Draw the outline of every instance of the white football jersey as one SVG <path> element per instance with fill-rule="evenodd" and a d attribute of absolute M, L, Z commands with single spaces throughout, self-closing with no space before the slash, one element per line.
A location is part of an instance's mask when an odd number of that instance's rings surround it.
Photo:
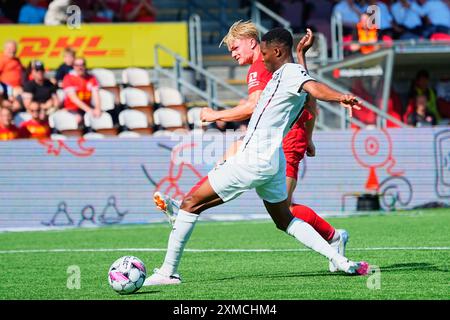
<path fill-rule="evenodd" d="M 263 91 L 256 106 L 248 126 L 247 132 L 243 140 L 240 151 L 264 161 L 272 161 L 274 156 L 278 157 L 283 139 L 300 116 L 303 109 L 307 93 L 301 89 L 304 83 L 314 79 L 310 76 L 302 65 L 293 63 L 287 63 L 274 72 L 271 79 Z"/>

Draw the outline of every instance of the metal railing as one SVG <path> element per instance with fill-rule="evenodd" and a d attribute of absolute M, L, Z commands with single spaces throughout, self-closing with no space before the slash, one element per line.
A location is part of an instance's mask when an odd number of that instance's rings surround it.
<path fill-rule="evenodd" d="M 218 92 L 218 87 L 232 92 L 237 95 L 240 99 L 247 98 L 247 94 L 235 88 L 201 67 L 192 62 L 187 60 L 168 48 L 158 44 L 154 46 L 154 57 L 155 61 L 153 81 L 157 86 L 160 80 L 160 75 L 164 75 L 172 80 L 176 89 L 181 92 L 184 87 L 207 101 L 208 105 L 213 108 L 218 107 L 225 108 L 229 107 L 226 104 L 219 100 L 217 96 Z M 183 78 L 184 67 L 189 67 L 197 73 L 205 78 L 206 86 L 206 91 L 188 81 Z M 169 55 L 174 59 L 173 70 L 170 71 L 162 67 L 159 62 L 159 54 L 162 52 Z"/>
<path fill-rule="evenodd" d="M 364 108 L 369 110 L 373 112 L 377 115 L 377 128 L 386 127 L 386 121 L 388 120 L 397 125 L 401 127 L 407 127 L 406 124 L 390 115 L 386 112 L 377 107 L 365 100 L 359 97 L 359 99 Z M 320 106 L 324 106 L 324 108 L 340 117 L 341 124 L 341 128 L 347 128 L 349 122 L 357 125 L 362 128 L 366 127 L 367 125 L 356 119 L 352 118 L 349 119 L 347 116 L 344 108 L 338 113 L 331 111 L 330 107 L 336 109 L 336 108 L 331 105 L 325 107 L 326 104 L 322 102 L 318 102 Z M 314 78 L 321 82 L 338 91 L 343 92 L 348 92 L 349 90 L 333 82 L 328 80 L 319 74 L 315 74 L 311 73 Z M 387 86 L 388 90 L 391 86 Z"/>
<path fill-rule="evenodd" d="M 251 13 L 252 21 L 256 26 L 260 33 L 266 33 L 269 29 L 262 25 L 262 21 L 261 16 L 262 13 L 269 17 L 273 20 L 277 22 L 283 27 L 288 30 L 292 33 L 290 22 L 277 14 L 259 2 L 257 1 L 252 1 Z"/>
<path fill-rule="evenodd" d="M 189 24 L 188 22 L 189 30 L 189 46 L 190 60 L 199 67 L 203 67 L 203 56 L 202 49 L 201 20 L 199 14 L 192 14 L 189 18 Z"/>

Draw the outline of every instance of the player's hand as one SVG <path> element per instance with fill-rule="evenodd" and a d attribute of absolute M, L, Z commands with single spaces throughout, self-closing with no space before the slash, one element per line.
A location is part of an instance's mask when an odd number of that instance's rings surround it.
<path fill-rule="evenodd" d="M 314 42 L 314 35 L 311 29 L 307 28 L 307 32 L 306 35 L 301 38 L 298 44 L 296 49 L 298 54 L 306 53 L 312 46 Z"/>
<path fill-rule="evenodd" d="M 216 111 L 210 108 L 204 107 L 206 108 L 202 108 L 202 110 L 200 114 L 200 117 L 201 121 L 206 122 L 213 122 L 217 120 Z"/>
<path fill-rule="evenodd" d="M 316 153 L 316 149 L 314 144 L 312 140 L 311 139 L 308 143 L 308 146 L 306 150 L 306 155 L 309 157 L 315 157 Z"/>
<path fill-rule="evenodd" d="M 350 94 L 343 94 L 340 98 L 340 103 L 343 107 L 348 109 L 349 111 L 349 116 L 351 119 L 352 115 L 353 109 L 357 110 L 361 110 L 360 103 L 355 96 L 354 96 Z"/>

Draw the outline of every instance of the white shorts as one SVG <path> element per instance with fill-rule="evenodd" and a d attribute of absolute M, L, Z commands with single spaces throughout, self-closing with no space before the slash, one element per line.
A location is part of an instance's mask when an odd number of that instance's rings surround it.
<path fill-rule="evenodd" d="M 281 154 L 277 167 L 276 172 L 265 169 L 265 170 L 249 165 L 244 161 L 240 161 L 238 156 L 232 157 L 218 165 L 208 173 L 208 179 L 213 189 L 224 202 L 229 201 L 239 196 L 247 190 L 255 189 L 259 197 L 264 200 L 271 203 L 277 203 L 287 199 L 286 172 L 286 164 L 283 151 Z"/>

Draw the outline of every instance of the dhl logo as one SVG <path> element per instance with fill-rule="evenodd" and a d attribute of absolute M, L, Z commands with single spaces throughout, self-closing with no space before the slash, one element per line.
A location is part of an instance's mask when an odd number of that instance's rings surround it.
<path fill-rule="evenodd" d="M 90 57 L 103 57 L 107 56 L 112 57 L 124 57 L 124 49 L 108 49 L 100 48 L 100 43 L 102 39 L 102 36 L 80 36 L 74 37 L 62 36 L 55 39 L 47 37 L 22 37 L 19 41 L 19 47 L 21 49 L 18 55 L 21 58 L 39 58 L 47 57 L 51 58 L 60 57 L 64 48 L 69 47 L 77 51 L 78 54 L 87 58 Z"/>

